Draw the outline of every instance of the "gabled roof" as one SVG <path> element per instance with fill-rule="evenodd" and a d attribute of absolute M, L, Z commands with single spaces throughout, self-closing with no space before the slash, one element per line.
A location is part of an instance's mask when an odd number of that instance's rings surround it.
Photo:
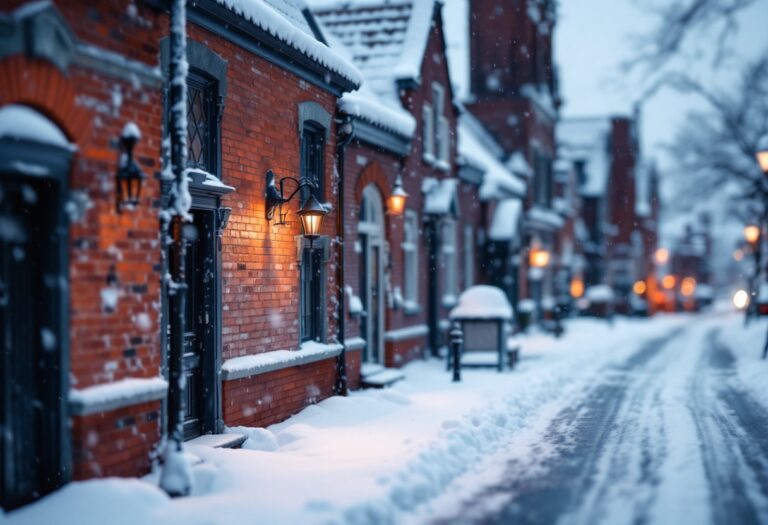
<path fill-rule="evenodd" d="M 356 1 L 330 0 L 309 0 L 311 8 L 326 31 L 331 33 L 347 47 L 355 64 L 363 74 L 370 89 L 381 97 L 397 99 L 397 81 L 419 80 L 421 67 L 435 11 L 436 0 L 360 0 Z"/>
<path fill-rule="evenodd" d="M 362 76 L 360 72 L 355 66 L 332 50 L 322 42 L 318 40 L 311 28 L 305 14 L 306 6 L 304 0 L 213 0 L 217 4 L 236 14 L 289 47 L 330 71 L 339 75 L 356 86 L 360 85 L 362 81 Z"/>
<path fill-rule="evenodd" d="M 514 196 L 521 196 L 525 194 L 526 186 L 524 182 L 513 174 L 500 160 L 503 154 L 501 148 L 493 139 L 480 122 L 467 112 L 460 116 L 458 128 L 458 151 L 460 164 L 470 165 L 483 173 L 483 177 L 479 193 L 481 200 L 488 200 Z"/>
<path fill-rule="evenodd" d="M 607 190 L 607 184 L 609 179 L 611 160 L 608 148 L 609 135 L 611 131 L 611 119 L 607 117 L 565 118 L 558 123 L 556 133 L 560 156 L 573 162 L 584 161 L 584 179 L 581 184 L 580 191 L 581 195 L 596 197 L 604 195 Z"/>

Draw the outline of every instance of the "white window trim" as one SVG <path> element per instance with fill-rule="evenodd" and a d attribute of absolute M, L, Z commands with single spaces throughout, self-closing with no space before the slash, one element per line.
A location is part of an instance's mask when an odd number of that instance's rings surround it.
<path fill-rule="evenodd" d="M 403 253 L 403 306 L 406 312 L 411 311 L 417 311 L 420 309 L 419 300 L 419 280 L 418 276 L 419 268 L 419 255 L 418 251 L 419 227 L 418 215 L 416 211 L 407 208 L 404 215 L 404 240 L 401 246 Z M 412 238 L 409 238 L 408 232 L 412 229 Z"/>
<path fill-rule="evenodd" d="M 457 258 L 456 254 L 457 234 L 456 221 L 449 219 L 445 219 L 443 223 L 443 231 L 441 247 L 444 269 L 444 276 L 443 303 L 446 307 L 450 307 L 456 304 L 458 292 L 458 285 L 457 281 L 458 277 Z"/>
<path fill-rule="evenodd" d="M 425 103 L 422 108 L 422 137 L 423 157 L 424 161 L 430 164 L 435 163 L 435 151 L 434 149 L 435 137 L 433 109 L 430 104 Z"/>

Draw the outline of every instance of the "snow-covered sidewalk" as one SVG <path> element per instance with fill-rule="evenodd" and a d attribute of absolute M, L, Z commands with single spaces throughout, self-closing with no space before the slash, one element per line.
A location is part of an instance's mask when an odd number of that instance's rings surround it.
<path fill-rule="evenodd" d="M 234 450 L 189 446 L 189 451 L 202 460 L 194 469 L 195 487 L 192 497 L 170 500 L 157 488 L 155 475 L 142 480 L 112 479 L 73 483 L 42 501 L 0 518 L 12 525 L 54 522 L 73 525 L 139 523 L 231 524 L 248 523 L 290 524 L 337 523 L 400 523 L 440 495 L 450 483 L 463 475 L 547 413 L 554 413 L 570 400 L 584 393 L 605 366 L 628 358 L 644 344 L 692 321 L 688 315 L 669 315 L 647 320 L 618 319 L 611 327 L 605 321 L 582 319 L 569 322 L 567 335 L 558 341 L 543 333 L 527 336 L 522 340 L 521 362 L 516 371 L 501 373 L 491 370 L 463 370 L 461 383 L 452 383 L 443 361 L 416 362 L 405 368 L 407 379 L 388 390 L 355 392 L 347 398 L 329 398 L 280 424 L 264 429 L 249 429 L 244 449 Z M 761 322 L 750 334 L 765 327 Z"/>

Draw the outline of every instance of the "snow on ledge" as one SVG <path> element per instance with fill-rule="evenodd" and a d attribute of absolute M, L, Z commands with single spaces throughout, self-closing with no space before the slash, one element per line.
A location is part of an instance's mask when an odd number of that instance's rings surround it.
<path fill-rule="evenodd" d="M 234 380 L 261 374 L 286 368 L 310 363 L 338 356 L 344 347 L 339 344 L 326 344 L 309 341 L 302 344 L 298 350 L 280 350 L 251 355 L 242 356 L 230 359 L 224 362 L 221 368 L 222 380 Z"/>
<path fill-rule="evenodd" d="M 111 411 L 123 407 L 161 399 L 165 397 L 168 387 L 167 381 L 161 377 L 152 377 L 150 378 L 126 378 L 115 382 L 97 385 L 81 389 L 71 389 L 69 393 L 69 405 L 71 413 L 75 415 L 86 415 L 95 413 Z"/>

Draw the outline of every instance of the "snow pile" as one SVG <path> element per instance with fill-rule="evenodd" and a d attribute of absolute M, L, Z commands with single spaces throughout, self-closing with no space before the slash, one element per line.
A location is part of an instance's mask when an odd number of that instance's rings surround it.
<path fill-rule="evenodd" d="M 308 57 L 353 83 L 359 86 L 363 81 L 363 77 L 357 68 L 335 52 L 320 42 L 263 0 L 215 0 L 226 7 Z"/>
<path fill-rule="evenodd" d="M 499 288 L 493 286 L 483 285 L 477 285 L 469 288 L 460 294 L 458 305 L 450 312 L 450 319 L 503 319 L 508 320 L 512 318 L 513 314 L 513 310 L 504 292 Z"/>

